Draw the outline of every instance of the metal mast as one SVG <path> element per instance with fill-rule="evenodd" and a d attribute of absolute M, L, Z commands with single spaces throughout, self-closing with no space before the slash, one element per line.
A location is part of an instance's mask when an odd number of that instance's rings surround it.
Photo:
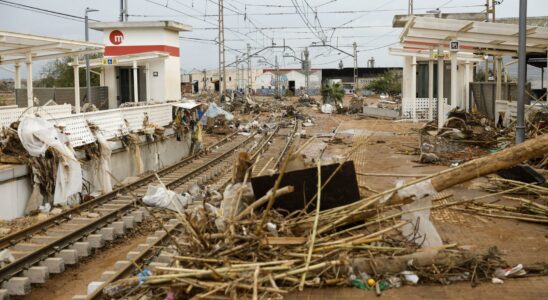
<path fill-rule="evenodd" d="M 516 135 L 516 144 L 523 143 L 525 139 L 525 122 L 524 113 L 525 111 L 524 106 L 526 94 L 525 91 L 525 87 L 527 74 L 526 53 L 526 38 L 527 30 L 526 26 L 527 12 L 527 0 L 520 0 L 519 13 L 519 39 L 518 62 L 518 92 Z"/>
<path fill-rule="evenodd" d="M 357 53 L 357 44 L 355 41 L 353 44 L 353 49 L 354 67 L 354 93 L 357 94 L 358 86 L 358 72 Z"/>
<path fill-rule="evenodd" d="M 224 35 L 224 9 L 223 0 L 219 0 L 218 2 L 219 18 L 218 16 L 219 38 L 219 78 L 221 86 L 221 96 L 226 94 L 226 73 L 225 58 Z"/>
<path fill-rule="evenodd" d="M 408 15 L 412 15 L 414 14 L 413 9 L 413 0 L 409 0 L 408 3 Z"/>
<path fill-rule="evenodd" d="M 252 88 L 252 77 L 251 70 L 252 72 L 251 65 L 251 59 L 250 52 L 251 48 L 249 42 L 247 45 L 247 68 L 248 66 L 247 75 L 247 84 L 245 90 L 245 94 L 247 97 Z"/>
<path fill-rule="evenodd" d="M 309 59 L 309 54 L 308 47 L 306 47 L 304 51 L 304 60 L 303 62 L 305 74 L 305 86 L 306 94 L 309 95 L 310 95 L 309 88 L 309 83 L 310 69 L 311 67 Z"/>

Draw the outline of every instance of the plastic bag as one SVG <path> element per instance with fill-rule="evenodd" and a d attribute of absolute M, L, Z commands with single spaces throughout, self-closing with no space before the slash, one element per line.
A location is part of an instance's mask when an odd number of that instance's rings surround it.
<path fill-rule="evenodd" d="M 321 112 L 324 113 L 329 114 L 333 113 L 334 109 L 334 106 L 330 104 L 323 104 L 321 107 Z"/>
<path fill-rule="evenodd" d="M 188 206 L 192 201 L 192 197 L 185 197 L 174 192 L 175 191 L 168 190 L 162 186 L 149 185 L 146 193 L 143 198 L 143 202 L 148 205 L 157 207 L 166 208 L 175 211 L 180 211 L 184 208 Z"/>
<path fill-rule="evenodd" d="M 410 210 L 416 210 L 416 211 L 408 212 L 402 215 L 401 219 L 410 222 L 402 227 L 402 234 L 409 239 L 413 239 L 414 242 L 424 248 L 442 246 L 443 242 L 432 222 L 430 220 L 430 208 L 418 210 L 415 209 L 431 207 L 431 198 L 422 198 L 424 199 L 419 199 L 409 204 L 402 206 L 402 211 Z"/>

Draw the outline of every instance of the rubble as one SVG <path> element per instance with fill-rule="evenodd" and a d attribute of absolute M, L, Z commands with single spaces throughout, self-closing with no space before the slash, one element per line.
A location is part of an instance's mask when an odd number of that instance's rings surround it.
<path fill-rule="evenodd" d="M 172 266 L 152 268 L 150 274 L 120 280 L 109 285 L 102 291 L 110 298 L 128 297 L 133 294 L 162 296 L 172 292 L 174 297 L 214 297 L 228 295 L 237 298 L 260 294 L 264 297 L 281 297 L 291 290 L 306 287 L 353 286 L 380 294 L 386 289 L 408 284 L 436 283 L 445 284 L 460 281 L 469 281 L 472 285 L 491 281 L 510 266 L 500 258 L 498 251 L 494 248 L 485 253 L 478 253 L 437 242 L 424 245 L 424 240 L 432 238 L 432 234 L 418 220 L 429 217 L 419 216 L 403 217 L 407 214 L 469 203 L 475 199 L 447 203 L 433 195 L 451 186 L 504 168 L 548 151 L 547 135 L 458 166 L 454 168 L 422 178 L 347 204 L 323 207 L 327 184 L 340 169 L 330 170 L 317 166 L 317 188 L 304 196 L 305 208 L 295 209 L 276 208 L 273 204 L 283 202 L 283 196 L 303 197 L 297 190 L 305 178 L 313 179 L 313 175 L 301 176 L 285 183 L 287 160 L 283 163 L 274 183 L 267 184 L 272 188 L 256 201 L 249 199 L 247 208 L 233 210 L 224 214 L 220 227 L 218 210 L 192 204 L 177 216 L 186 227 L 185 233 L 177 239 L 177 249 L 183 250 L 174 256 L 175 262 Z M 529 275 L 547 273 L 535 267 L 522 266 Z M 407 234 L 398 232 L 408 224 L 417 229 Z M 201 215 L 199 221 L 187 222 L 197 215 Z M 253 188 L 256 198 L 259 193 L 254 183 Z M 534 211 L 540 210 L 539 206 L 531 206 Z M 248 175 L 243 175 L 243 184 L 247 179 Z M 333 201 L 344 201 L 342 196 Z M 414 206 L 401 206 L 412 202 Z M 355 150 L 363 145 L 353 145 Z M 429 202 L 417 201 L 426 198 Z M 240 189 L 233 189 L 233 195 Z M 243 167 L 236 170 L 247 170 Z"/>

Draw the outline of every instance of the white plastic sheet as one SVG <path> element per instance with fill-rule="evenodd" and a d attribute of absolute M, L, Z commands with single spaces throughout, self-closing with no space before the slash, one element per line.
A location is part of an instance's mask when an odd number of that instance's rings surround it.
<path fill-rule="evenodd" d="M 18 129 L 18 134 L 24 148 L 28 151 L 30 155 L 38 157 L 43 156 L 48 148 L 50 147 L 58 151 L 62 156 L 58 165 L 54 195 L 54 204 L 63 204 L 67 203 L 67 198 L 81 191 L 82 185 L 82 173 L 80 164 L 75 157 L 73 150 L 63 143 L 64 139 L 51 123 L 41 118 L 30 116 L 25 116 L 20 123 Z"/>
<path fill-rule="evenodd" d="M 143 202 L 148 205 L 156 207 L 166 208 L 175 211 L 181 211 L 185 208 L 192 202 L 192 198 L 190 195 L 187 197 L 178 194 L 173 191 L 167 189 L 162 186 L 149 185 L 146 193 L 143 198 Z"/>
<path fill-rule="evenodd" d="M 201 119 L 202 123 L 202 124 L 206 125 L 207 123 L 207 118 L 214 118 L 218 116 L 219 115 L 224 115 L 227 121 L 228 120 L 229 121 L 234 119 L 234 117 L 231 113 L 224 110 L 212 102 L 213 103 L 210 103 L 208 108 Z"/>
<path fill-rule="evenodd" d="M 323 104 L 321 107 L 321 112 L 324 113 L 329 114 L 333 113 L 333 112 L 335 108 L 333 105 L 329 104 Z"/>
<path fill-rule="evenodd" d="M 410 222 L 402 227 L 402 234 L 409 239 L 414 241 L 423 248 L 443 246 L 443 242 L 433 223 L 430 220 L 430 208 L 432 204 L 430 196 L 426 198 L 419 199 L 409 204 L 402 206 L 402 211 L 411 211 L 402 215 L 401 219 Z"/>

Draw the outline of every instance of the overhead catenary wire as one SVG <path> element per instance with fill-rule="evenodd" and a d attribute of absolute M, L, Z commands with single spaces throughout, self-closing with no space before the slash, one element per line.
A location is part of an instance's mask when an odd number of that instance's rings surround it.
<path fill-rule="evenodd" d="M 12 2 L 10 1 L 0 0 L 0 4 L 12 7 L 30 11 L 39 13 L 52 16 L 61 18 L 74 21 L 83 22 L 85 18 L 80 16 L 70 14 L 51 10 L 23 4 Z M 95 19 L 89 18 L 89 20 L 94 21 L 100 21 Z"/>

